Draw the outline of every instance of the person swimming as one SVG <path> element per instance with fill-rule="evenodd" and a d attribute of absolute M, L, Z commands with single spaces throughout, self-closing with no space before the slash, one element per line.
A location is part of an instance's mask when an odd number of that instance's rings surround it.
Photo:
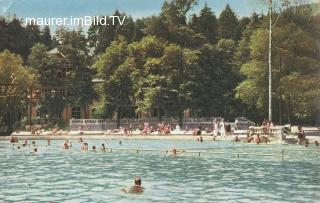
<path fill-rule="evenodd" d="M 260 144 L 261 140 L 259 135 L 256 135 L 256 139 L 255 137 L 254 141 L 256 144 Z"/>
<path fill-rule="evenodd" d="M 66 141 L 63 145 L 64 150 L 65 149 L 69 149 L 68 143 Z"/>
<path fill-rule="evenodd" d="M 234 140 L 235 142 L 239 142 L 240 141 L 238 136 L 236 136 Z"/>
<path fill-rule="evenodd" d="M 317 141 L 315 141 L 315 145 L 318 146 L 319 146 L 319 142 Z"/>
<path fill-rule="evenodd" d="M 92 147 L 92 151 L 96 152 L 96 145 L 93 145 Z"/>
<path fill-rule="evenodd" d="M 34 148 L 34 153 L 36 153 L 37 152 L 37 148 Z"/>
<path fill-rule="evenodd" d="M 122 189 L 121 191 L 125 192 L 126 193 L 136 194 L 140 194 L 144 192 L 144 188 L 142 186 L 142 182 L 140 177 L 135 177 L 134 182 L 134 186 L 132 186 L 128 189 Z"/>
<path fill-rule="evenodd" d="M 180 154 L 186 151 L 182 150 L 181 151 L 174 148 L 173 149 L 168 151 L 167 149 L 166 153 L 170 152 L 170 155 L 175 156 L 179 154 L 180 152 Z"/>
<path fill-rule="evenodd" d="M 102 144 L 101 147 L 101 151 L 106 151 L 106 149 L 105 144 Z"/>
<path fill-rule="evenodd" d="M 81 147 L 81 150 L 83 150 L 87 151 L 88 149 L 88 143 L 83 143 Z"/>
<path fill-rule="evenodd" d="M 14 143 L 15 141 L 14 137 L 12 136 L 10 139 L 10 143 Z"/>
<path fill-rule="evenodd" d="M 200 138 L 199 142 L 203 142 L 203 139 L 201 135 Z"/>
<path fill-rule="evenodd" d="M 26 147 L 28 143 L 27 139 L 23 141 L 25 142 L 22 144 L 22 147 Z"/>

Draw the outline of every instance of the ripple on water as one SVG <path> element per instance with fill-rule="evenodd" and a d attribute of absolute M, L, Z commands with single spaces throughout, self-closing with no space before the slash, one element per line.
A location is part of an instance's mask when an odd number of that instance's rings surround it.
<path fill-rule="evenodd" d="M 299 152 L 286 155 L 293 158 L 283 161 L 277 157 L 260 157 L 244 156 L 237 159 L 234 155 L 214 154 L 206 154 L 204 150 L 234 153 L 241 150 L 253 153 L 280 153 L 280 147 L 276 146 L 235 145 L 229 142 L 206 142 L 201 144 L 188 141 L 140 141 L 124 140 L 122 147 L 115 141 L 108 141 L 106 145 L 116 148 L 154 148 L 165 150 L 173 148 L 191 148 L 202 151 L 201 157 L 195 154 L 190 154 L 176 157 L 167 155 L 163 152 L 137 153 L 121 151 L 109 153 L 94 152 L 83 152 L 79 150 L 80 144 L 74 142 L 74 147 L 68 151 L 61 148 L 62 141 L 52 141 L 52 146 L 48 147 L 43 146 L 45 142 L 37 141 L 39 153 L 31 154 L 32 148 L 26 148 L 19 150 L 13 150 L 11 145 L 0 142 L 0 202 L 122 202 L 273 202 L 317 202 L 320 198 L 319 194 L 320 170 L 319 157 L 311 152 Z M 126 188 L 133 184 L 133 176 L 141 176 L 143 184 L 146 189 L 143 195 L 131 195 L 120 192 L 121 188 Z M 89 141 L 89 144 L 101 145 L 101 141 Z M 293 150 L 300 146 L 288 146 Z M 232 149 L 221 149 L 228 147 Z"/>

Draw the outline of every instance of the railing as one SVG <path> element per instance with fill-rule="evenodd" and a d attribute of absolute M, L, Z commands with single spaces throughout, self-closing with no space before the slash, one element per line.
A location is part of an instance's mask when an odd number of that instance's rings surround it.
<path fill-rule="evenodd" d="M 272 137 L 280 138 L 281 141 L 286 139 L 285 134 L 284 132 L 285 128 L 284 126 L 277 126 L 268 128 L 262 127 L 251 127 L 253 126 L 249 127 L 249 131 L 251 135 L 268 135 Z"/>
<path fill-rule="evenodd" d="M 116 120 L 108 119 L 71 119 L 70 122 L 70 126 L 71 130 L 75 130 L 96 131 L 103 131 L 117 128 L 117 122 Z M 211 117 L 213 118 L 183 118 L 183 125 L 189 128 L 195 128 L 201 125 L 202 129 L 207 127 L 211 128 L 214 120 L 219 121 L 223 118 L 219 117 L 216 117 L 218 118 Z M 145 118 L 143 119 L 121 119 L 120 122 L 120 126 L 128 128 L 130 124 L 135 129 L 141 127 L 145 121 L 148 121 L 149 125 L 150 126 L 157 127 L 159 120 L 158 118 Z M 173 127 L 175 127 L 180 122 L 176 119 L 172 118 L 162 118 L 162 121 L 169 124 Z"/>

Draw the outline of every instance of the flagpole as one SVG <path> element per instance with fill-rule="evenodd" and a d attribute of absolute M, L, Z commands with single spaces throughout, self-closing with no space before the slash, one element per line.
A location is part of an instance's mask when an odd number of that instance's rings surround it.
<path fill-rule="evenodd" d="M 272 0 L 269 0 L 269 64 L 269 72 L 268 70 L 269 76 L 269 95 L 268 93 L 269 99 L 268 117 L 272 122 L 272 63 L 271 65 L 272 61 L 271 59 L 272 55 Z"/>

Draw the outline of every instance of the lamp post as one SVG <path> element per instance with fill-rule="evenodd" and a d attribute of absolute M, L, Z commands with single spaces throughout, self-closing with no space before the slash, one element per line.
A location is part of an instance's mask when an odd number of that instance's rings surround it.
<path fill-rule="evenodd" d="M 28 101 L 29 105 L 29 122 L 30 132 L 32 132 L 31 124 L 32 114 L 32 103 L 31 96 L 29 95 L 27 96 L 29 103 Z"/>
<path fill-rule="evenodd" d="M 269 58 L 268 56 L 269 60 L 268 62 L 269 68 L 268 72 L 269 72 L 268 78 L 269 76 L 269 90 L 268 92 L 269 98 L 268 117 L 269 120 L 272 120 L 272 63 L 271 65 L 272 61 L 271 59 L 272 55 L 272 0 L 269 0 Z"/>

